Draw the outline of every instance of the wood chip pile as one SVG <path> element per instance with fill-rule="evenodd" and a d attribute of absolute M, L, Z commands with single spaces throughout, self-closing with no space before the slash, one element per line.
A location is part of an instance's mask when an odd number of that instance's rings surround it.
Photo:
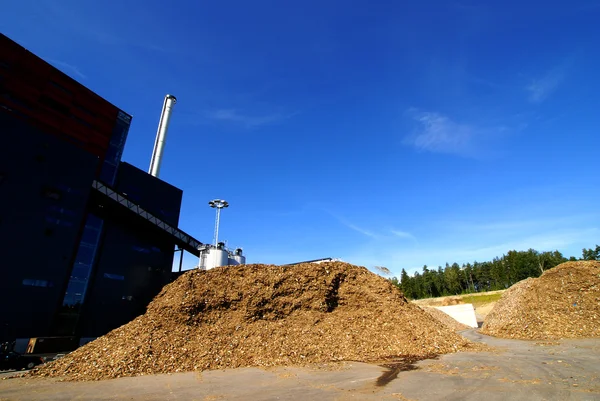
<path fill-rule="evenodd" d="M 192 270 L 166 286 L 152 302 L 144 315 L 54 362 L 43 366 L 32 375 L 58 377 L 68 380 L 96 380 L 128 376 L 253 366 L 299 365 L 346 360 L 359 361 L 379 361 L 398 356 L 421 357 L 472 349 L 474 345 L 439 322 L 410 302 L 387 280 L 370 272 L 365 268 L 339 262 L 317 264 L 302 264 L 293 266 L 249 265 L 220 267 L 208 271 Z"/>
<path fill-rule="evenodd" d="M 565 263 L 546 271 L 538 278 L 529 278 L 518 283 L 509 288 L 488 315 L 482 327 L 482 333 L 505 338 L 530 339 L 552 339 L 590 337 L 600 337 L 600 261 L 579 261 Z"/>
<path fill-rule="evenodd" d="M 452 330 L 457 331 L 464 330 L 472 328 L 459 322 L 455 319 L 446 313 L 434 307 L 430 307 L 424 306 L 422 309 L 446 326 Z"/>

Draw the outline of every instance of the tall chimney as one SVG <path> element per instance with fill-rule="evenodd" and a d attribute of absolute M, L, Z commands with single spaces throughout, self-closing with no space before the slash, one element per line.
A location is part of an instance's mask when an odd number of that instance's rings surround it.
<path fill-rule="evenodd" d="M 159 123 L 152 156 L 148 173 L 155 177 L 159 176 L 163 152 L 173 105 L 176 103 L 176 99 L 174 95 L 167 94 L 164 99 L 162 111 Z"/>

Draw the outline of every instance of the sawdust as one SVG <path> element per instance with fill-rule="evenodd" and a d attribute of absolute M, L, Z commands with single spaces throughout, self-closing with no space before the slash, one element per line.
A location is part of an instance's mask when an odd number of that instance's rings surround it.
<path fill-rule="evenodd" d="M 423 358 L 477 347 L 436 320 L 406 299 L 389 281 L 370 272 L 365 268 L 339 262 L 289 266 L 257 265 L 228 266 L 204 271 L 192 270 L 166 286 L 152 302 L 144 315 L 56 361 L 43 366 L 31 374 L 41 376 L 60 377 L 67 380 L 96 380 L 120 377 L 253 366 L 260 367 L 295 365 L 299 366 L 340 361 L 356 361 L 365 362 L 400 357 Z"/>
<path fill-rule="evenodd" d="M 447 306 L 458 305 L 463 303 L 462 299 L 459 297 L 446 297 L 442 302 L 442 306 Z"/>
<path fill-rule="evenodd" d="M 579 261 L 564 263 L 545 272 L 538 278 L 530 278 L 517 283 L 507 290 L 487 317 L 482 328 L 482 333 L 499 337 L 524 339 L 551 340 L 567 338 L 600 337 L 600 261 Z"/>

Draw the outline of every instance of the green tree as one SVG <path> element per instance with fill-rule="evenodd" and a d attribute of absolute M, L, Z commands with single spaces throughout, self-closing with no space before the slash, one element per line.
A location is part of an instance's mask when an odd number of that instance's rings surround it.
<path fill-rule="evenodd" d="M 543 252 L 538 255 L 538 262 L 541 274 L 546 270 L 547 270 L 567 261 L 567 259 L 557 250 L 551 252 Z"/>
<path fill-rule="evenodd" d="M 433 284 L 433 279 L 430 271 L 426 265 L 424 265 L 423 268 L 423 275 L 422 273 L 423 281 L 423 288 L 424 296 L 432 297 L 433 295 L 432 296 L 433 291 L 432 291 L 434 283 Z"/>
<path fill-rule="evenodd" d="M 411 278 L 406 272 L 403 268 L 401 274 L 400 287 L 405 296 L 405 297 L 413 299 L 416 298 L 417 295 L 414 290 L 414 285 Z"/>
<path fill-rule="evenodd" d="M 417 272 L 411 277 L 403 269 L 399 286 L 407 297 L 415 299 L 444 295 L 475 292 L 501 289 L 505 289 L 519 281 L 531 277 L 538 277 L 545 271 L 563 263 L 567 260 L 558 250 L 543 252 L 539 252 L 533 248 L 526 251 L 511 250 L 501 257 L 495 257 L 492 261 L 467 263 L 460 266 L 455 262 L 450 266 L 447 262 L 444 268 L 430 269 L 425 265 L 421 273 Z M 589 260 L 600 260 L 600 245 L 596 245 L 595 248 L 583 249 L 582 254 L 582 259 Z M 569 260 L 577 260 L 572 256 Z"/>
<path fill-rule="evenodd" d="M 590 248 L 590 249 L 583 248 L 582 253 L 582 259 L 585 260 L 600 260 L 600 245 L 596 245 L 595 249 Z"/>
<path fill-rule="evenodd" d="M 456 295 L 462 292 L 463 288 L 461 284 L 461 280 L 460 273 L 461 273 L 460 268 L 456 262 L 452 266 L 446 265 L 444 272 L 444 276 L 445 286 L 449 294 L 453 294 Z"/>

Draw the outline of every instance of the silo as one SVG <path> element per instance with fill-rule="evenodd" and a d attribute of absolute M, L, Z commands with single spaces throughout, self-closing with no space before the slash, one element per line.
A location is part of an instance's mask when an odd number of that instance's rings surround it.
<path fill-rule="evenodd" d="M 208 252 L 206 269 L 209 269 L 217 267 L 226 266 L 228 265 L 228 252 L 224 249 L 215 248 L 211 248 Z"/>
<path fill-rule="evenodd" d="M 242 265 L 246 263 L 246 259 L 244 255 L 243 257 L 243 252 L 241 248 L 237 248 L 234 252 L 233 259 L 234 260 L 236 265 L 242 264 Z"/>

